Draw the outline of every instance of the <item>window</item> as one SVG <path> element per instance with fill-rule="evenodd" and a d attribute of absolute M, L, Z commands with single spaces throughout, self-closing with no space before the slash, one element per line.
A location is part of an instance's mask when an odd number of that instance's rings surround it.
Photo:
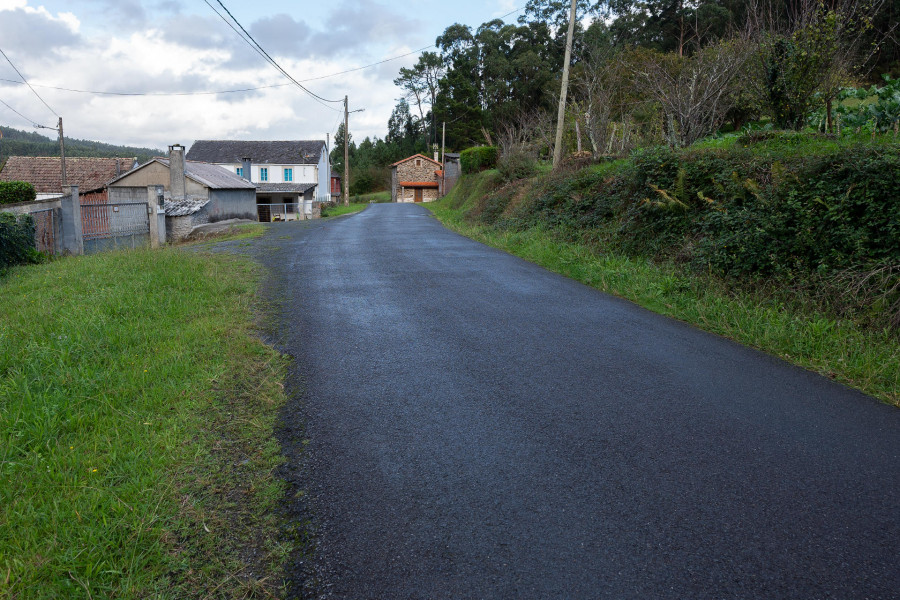
<path fill-rule="evenodd" d="M 291 182 L 292 180 L 292 168 L 284 168 L 284 181 L 287 182 Z"/>
<path fill-rule="evenodd" d="M 416 165 L 417 167 L 421 166 L 421 159 L 416 159 Z"/>
<path fill-rule="evenodd" d="M 243 177 L 243 171 L 242 167 L 237 167 L 236 169 L 236 173 L 239 177 Z"/>
<path fill-rule="evenodd" d="M 262 168 L 261 166 L 260 171 L 260 181 L 268 181 L 268 169 L 266 168 Z"/>

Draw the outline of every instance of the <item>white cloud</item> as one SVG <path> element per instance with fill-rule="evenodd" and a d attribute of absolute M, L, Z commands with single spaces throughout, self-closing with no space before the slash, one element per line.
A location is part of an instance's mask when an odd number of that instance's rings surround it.
<path fill-rule="evenodd" d="M 233 89 L 286 83 L 285 79 L 210 12 L 190 13 L 176 3 L 157 1 L 144 7 L 134 0 L 116 3 L 105 0 L 65 5 L 66 12 L 53 12 L 24 0 L 0 0 L 0 44 L 33 84 L 110 92 L 184 93 Z M 228 137 L 266 139 L 325 138 L 342 120 L 342 103 L 323 107 L 294 85 L 234 94 L 179 96 L 110 96 L 76 93 L 37 87 L 38 92 L 64 117 L 67 136 L 113 143 L 164 148 L 173 143 L 189 144 L 196 139 Z M 373 0 L 354 3 L 345 2 L 317 20 L 283 14 L 266 15 L 245 24 L 261 44 L 292 75 L 317 94 L 330 99 L 350 98 L 350 110 L 364 108 L 366 112 L 351 114 L 351 130 L 355 140 L 384 135 L 389 116 L 401 92 L 391 83 L 400 67 L 415 64 L 415 55 L 352 73 L 320 79 L 324 75 L 345 71 L 387 57 L 402 55 L 431 41 L 419 22 Z M 26 86 L 0 83 L 0 97 L 24 114 L 46 123 L 54 118 Z M 22 120 L 0 105 L 0 124 L 26 128 Z M 0 65 L 0 77 L 15 78 L 7 66 Z"/>

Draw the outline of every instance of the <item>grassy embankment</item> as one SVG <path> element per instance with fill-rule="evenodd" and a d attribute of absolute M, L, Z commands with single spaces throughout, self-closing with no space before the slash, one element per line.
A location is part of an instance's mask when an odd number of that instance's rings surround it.
<path fill-rule="evenodd" d="M 58 260 L 48 264 L 14 268 L 0 280 L 0 464 L 0 598 L 223 598 L 278 594 L 283 582 L 276 576 L 291 545 L 280 541 L 275 507 L 283 495 L 282 483 L 272 475 L 281 458 L 273 433 L 276 412 L 283 399 L 284 358 L 256 338 L 254 320 L 259 271 L 249 260 L 223 255 L 209 255 L 171 249 L 118 252 Z"/>
<path fill-rule="evenodd" d="M 900 406 L 900 337 L 896 326 L 886 324 L 897 317 L 898 272 L 889 258 L 876 262 L 881 295 L 866 286 L 865 274 L 819 261 L 821 268 L 808 269 L 816 254 L 810 249 L 803 260 L 793 255 L 815 246 L 809 223 L 821 218 L 827 258 L 842 257 L 837 226 L 850 231 L 857 249 L 877 236 L 882 212 L 892 208 L 878 205 L 870 214 L 854 204 L 850 220 L 822 183 L 847 177 L 841 168 L 865 173 L 865 159 L 897 161 L 898 148 L 889 137 L 860 149 L 854 140 L 812 139 L 774 139 L 744 146 L 735 138 L 709 141 L 681 153 L 646 156 L 540 174 L 527 181 L 503 182 L 497 170 L 464 177 L 448 197 L 428 206 L 441 221 L 458 232 L 645 307 L 778 356 Z M 889 173 L 865 188 L 874 195 L 856 204 L 897 197 L 884 187 L 898 184 Z M 809 164 L 823 170 L 815 182 L 802 179 Z M 857 183 L 846 180 L 839 192 L 849 202 Z M 861 235 L 852 220 L 875 223 Z M 811 238 L 802 243 L 782 240 L 778 236 L 801 237 L 805 232 Z M 793 179 L 793 184 L 772 190 L 773 172 L 776 181 Z M 805 202 L 801 190 L 819 187 L 818 194 Z M 783 194 L 796 201 L 797 211 L 788 213 Z M 830 205 L 821 214 L 808 212 L 809 206 Z M 721 184 L 721 176 L 733 181 L 736 190 Z M 799 224 L 796 231 L 784 231 L 790 222 Z M 880 162 L 872 168 L 877 174 L 884 168 Z"/>
<path fill-rule="evenodd" d="M 348 205 L 339 204 L 333 207 L 323 207 L 322 212 L 322 217 L 327 218 L 360 212 L 368 206 L 368 202 L 352 202 Z"/>

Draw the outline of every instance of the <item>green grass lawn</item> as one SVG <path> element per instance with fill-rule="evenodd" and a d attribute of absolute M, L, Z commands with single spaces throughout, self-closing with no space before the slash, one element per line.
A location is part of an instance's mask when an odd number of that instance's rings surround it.
<path fill-rule="evenodd" d="M 368 203 L 372 202 L 379 203 L 391 202 L 391 193 L 388 189 L 384 191 L 374 192 L 366 194 L 351 196 L 351 203 L 358 202 Z"/>
<path fill-rule="evenodd" d="M 48 264 L 14 268 L 0 280 L 0 451 L 0 598 L 171 598 L 244 597 L 253 592 L 277 594 L 282 582 L 273 576 L 290 546 L 280 543 L 273 508 L 283 495 L 282 485 L 272 474 L 281 457 L 272 433 L 276 412 L 283 399 L 284 358 L 256 338 L 254 320 L 259 271 L 248 259 L 165 248 L 59 259 Z"/>
<path fill-rule="evenodd" d="M 348 205 L 339 204 L 334 207 L 323 208 L 323 217 L 326 218 L 359 212 L 366 208 L 370 204 L 367 202 L 352 202 Z"/>

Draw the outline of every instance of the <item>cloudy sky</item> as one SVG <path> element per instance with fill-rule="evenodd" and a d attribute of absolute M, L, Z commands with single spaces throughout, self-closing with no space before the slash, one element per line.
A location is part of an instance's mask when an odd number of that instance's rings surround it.
<path fill-rule="evenodd" d="M 204 0 L 0 0 L 0 48 L 50 108 L 23 83 L 11 64 L 0 55 L 0 102 L 0 124 L 30 131 L 33 123 L 55 126 L 58 114 L 62 116 L 67 137 L 163 149 L 174 142 L 189 145 L 196 139 L 323 139 L 328 132 L 333 135 L 342 116 L 342 105 L 315 101 L 285 78 L 252 50 Z M 403 0 L 340 0 L 316 3 L 281 0 L 221 0 L 234 16 L 286 71 L 323 99 L 350 98 L 350 110 L 366 109 L 351 116 L 351 133 L 356 140 L 385 134 L 387 120 L 401 92 L 392 83 L 401 66 L 411 66 L 417 60 L 414 55 L 343 75 L 335 74 L 430 46 L 448 25 L 457 22 L 475 26 L 524 6 L 526 0 Z M 263 86 L 278 86 L 249 92 L 184 95 L 188 93 L 221 91 Z M 55 89 L 151 94 L 140 96 L 115 96 Z M 207 1 L 224 14 L 217 0 Z M 513 22 L 520 13 L 513 13 L 504 20 Z"/>

